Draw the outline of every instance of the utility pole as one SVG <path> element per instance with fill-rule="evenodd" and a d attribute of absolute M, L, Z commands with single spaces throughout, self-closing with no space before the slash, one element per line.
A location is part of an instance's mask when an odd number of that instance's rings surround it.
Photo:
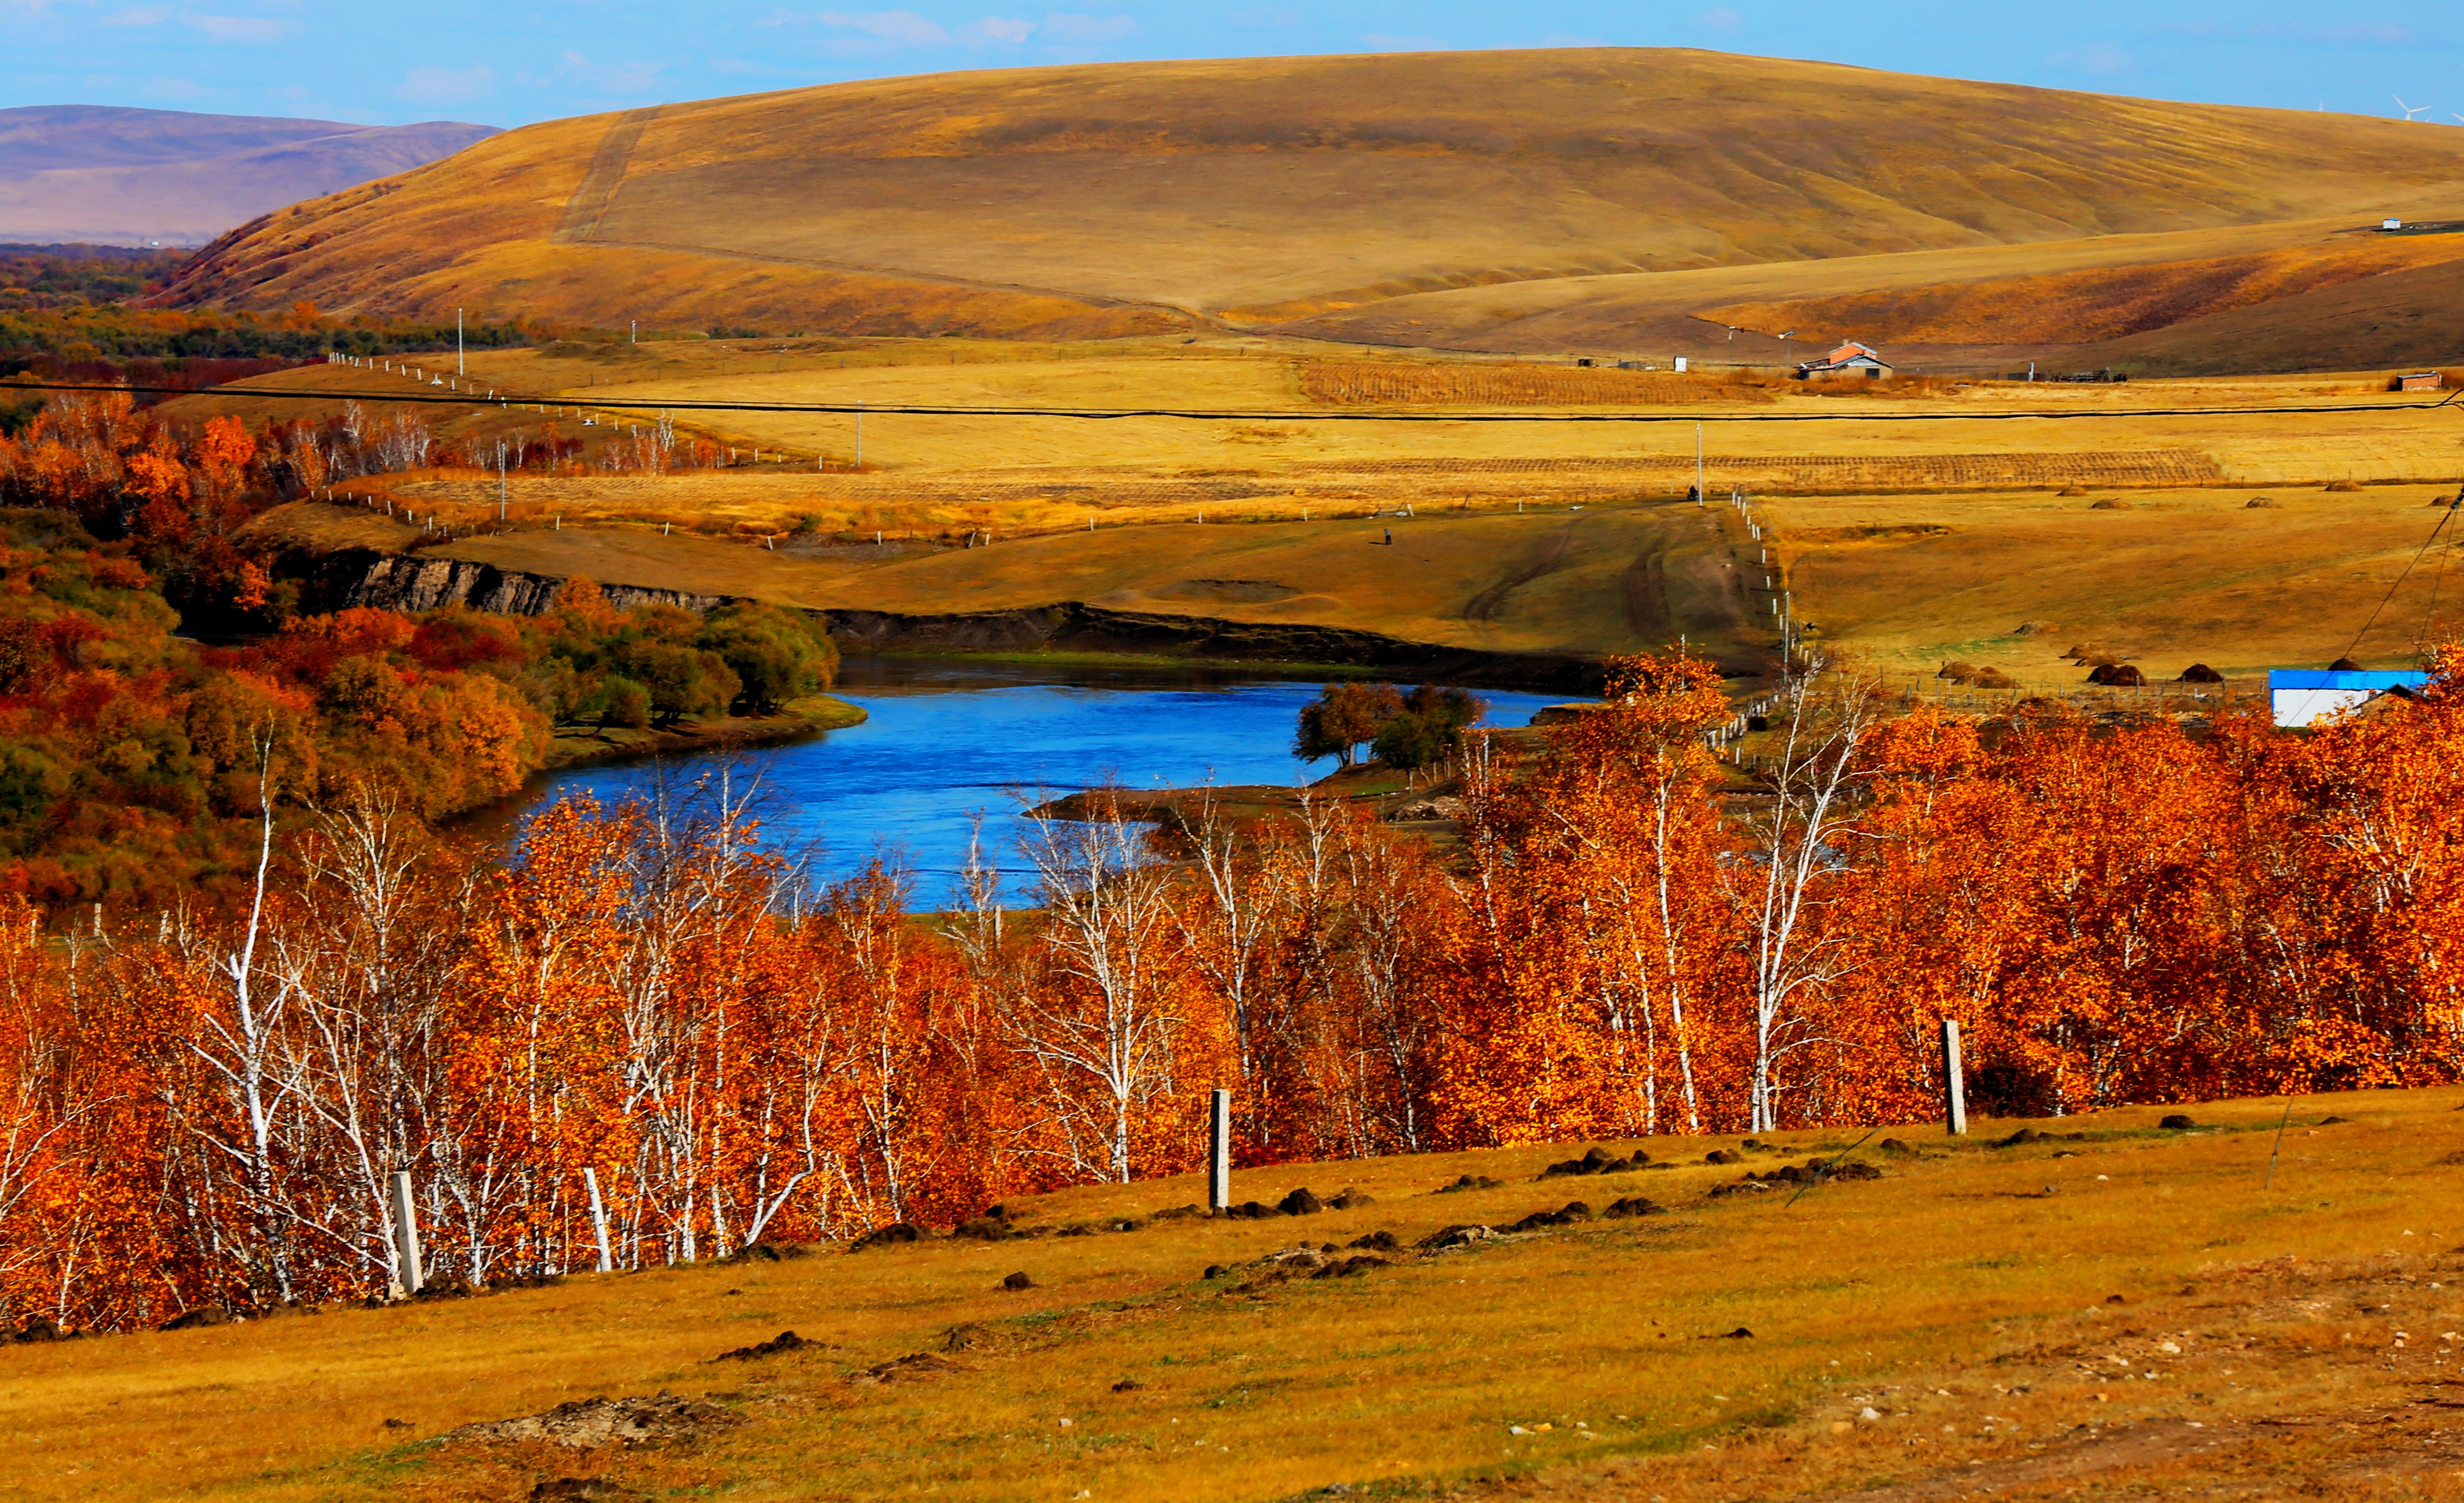
<path fill-rule="evenodd" d="M 1945 1114 L 1949 1136 L 1966 1136 L 1968 1129 L 1959 1026 L 1956 1020 L 1946 1018 L 1941 1021 L 1941 1050 Z"/>
<path fill-rule="evenodd" d="M 1208 1204 L 1211 1214 L 1220 1215 L 1228 1210 L 1230 1204 L 1231 1138 L 1230 1126 L 1230 1091 L 1217 1088 L 1211 1094 Z"/>
<path fill-rule="evenodd" d="M 457 378 L 467 373 L 465 359 L 464 310 L 457 307 Z"/>
<path fill-rule="evenodd" d="M 854 460 L 855 467 L 860 473 L 862 465 L 863 420 L 863 406 L 862 399 L 858 397 L 856 405 L 855 427 Z"/>
<path fill-rule="evenodd" d="M 628 320 L 628 343 L 638 343 L 638 320 Z"/>
<path fill-rule="evenodd" d="M 389 1178 L 394 1224 L 397 1282 L 404 1295 L 416 1295 L 424 1286 L 420 1243 L 415 1215 L 415 1207 L 411 1174 L 407 1170 L 394 1170 Z"/>
<path fill-rule="evenodd" d="M 1705 504 L 1705 495 L 1704 488 L 1704 466 L 1703 427 L 1699 422 L 1696 426 L 1697 449 L 1697 483 L 1695 490 L 1698 505 Z"/>

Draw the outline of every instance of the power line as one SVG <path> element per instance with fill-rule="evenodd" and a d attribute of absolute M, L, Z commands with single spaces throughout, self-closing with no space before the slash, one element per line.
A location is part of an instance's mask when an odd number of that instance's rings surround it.
<path fill-rule="evenodd" d="M 2357 633 L 2343 657 L 2350 660 L 2364 638 L 2413 569 L 2455 515 L 2452 508 L 2442 512 L 2442 517 L 2393 584 Z"/>
<path fill-rule="evenodd" d="M 1227 421 L 1586 424 L 2056 421 L 2085 419 L 2267 416 L 2300 414 L 2386 413 L 2444 409 L 2464 393 L 2461 388 L 2435 403 L 2307 405 L 2252 408 L 2226 407 L 2096 410 L 2045 410 L 1952 412 L 1705 413 L 1700 411 L 1576 413 L 1414 412 L 1300 409 L 1215 409 L 1155 408 L 1089 409 L 1025 407 L 969 407 L 923 404 L 882 406 L 864 402 L 787 404 L 656 399 L 646 400 L 545 398 L 501 393 L 495 403 L 649 411 L 701 411 L 848 415 L 858 412 L 941 416 L 1038 417 L 1104 421 L 1137 418 Z M 0 381 L 0 388 L 196 396 L 211 394 L 267 400 L 315 402 L 356 401 L 467 407 L 492 405 L 489 399 L 471 396 L 358 391 L 299 391 L 261 387 L 186 387 L 73 383 L 12 378 Z"/>

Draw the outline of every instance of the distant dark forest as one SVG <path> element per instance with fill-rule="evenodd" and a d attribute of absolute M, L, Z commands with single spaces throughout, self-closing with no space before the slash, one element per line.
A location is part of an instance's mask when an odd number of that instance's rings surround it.
<path fill-rule="evenodd" d="M 5 384 L 29 378 L 198 389 L 320 359 L 329 350 L 354 355 L 407 353 L 452 348 L 456 332 L 450 322 L 327 317 L 304 302 L 282 314 L 147 308 L 138 304 L 171 282 L 189 258 L 186 252 L 98 246 L 0 244 L 0 433 L 21 432 L 46 400 L 37 389 L 8 393 Z M 551 337 L 548 329 L 473 322 L 461 332 L 472 349 L 521 345 Z"/>

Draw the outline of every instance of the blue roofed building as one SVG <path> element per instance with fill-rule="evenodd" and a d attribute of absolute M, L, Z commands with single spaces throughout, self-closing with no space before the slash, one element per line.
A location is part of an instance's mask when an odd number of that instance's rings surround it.
<path fill-rule="evenodd" d="M 2411 692 L 2427 683 L 2427 674 L 2416 671 L 2374 672 L 2334 671 L 2271 671 L 2268 676 L 2273 723 L 2279 727 L 2305 727 L 2391 692 Z"/>

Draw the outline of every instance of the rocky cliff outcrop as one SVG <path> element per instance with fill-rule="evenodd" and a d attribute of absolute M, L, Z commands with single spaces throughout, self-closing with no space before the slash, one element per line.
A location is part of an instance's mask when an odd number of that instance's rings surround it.
<path fill-rule="evenodd" d="M 393 555 L 372 557 L 356 582 L 350 585 L 341 603 L 347 607 L 372 607 L 414 613 L 454 604 L 496 613 L 537 615 L 551 609 L 565 581 L 561 578 L 499 568 L 489 564 L 442 558 Z M 716 608 L 732 598 L 623 585 L 601 586 L 610 603 L 622 610 L 651 603 L 671 605 L 700 612 Z"/>
<path fill-rule="evenodd" d="M 1599 665 L 1577 656 L 1490 652 L 1422 643 L 1345 628 L 1115 610 L 1074 601 L 999 611 L 931 614 L 845 608 L 812 610 L 846 652 L 1067 652 L 1182 655 L 1203 659 L 1367 667 L 1425 679 L 1592 692 L 1599 686 Z M 291 573 L 306 586 L 303 607 L 316 611 L 365 606 L 412 612 L 456 604 L 500 613 L 539 614 L 552 608 L 565 579 L 464 560 L 360 551 L 289 561 Z M 621 609 L 653 602 L 707 612 L 738 598 L 624 585 L 601 585 L 608 600 Z"/>

